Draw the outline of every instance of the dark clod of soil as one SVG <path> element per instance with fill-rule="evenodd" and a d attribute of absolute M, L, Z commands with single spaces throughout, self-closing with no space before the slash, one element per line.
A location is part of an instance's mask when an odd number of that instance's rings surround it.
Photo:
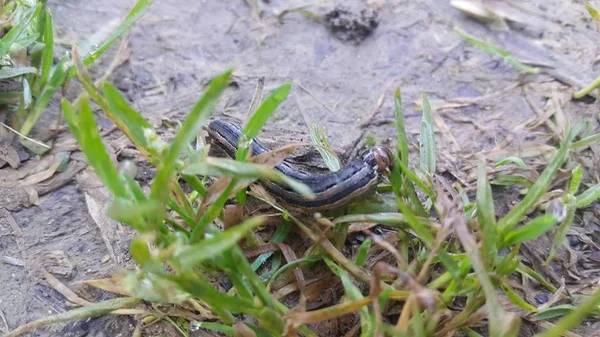
<path fill-rule="evenodd" d="M 372 33 L 379 23 L 378 15 L 376 11 L 370 8 L 365 7 L 352 8 L 345 6 L 338 6 L 324 16 L 325 22 L 337 38 L 344 41 L 353 41 L 359 43 Z"/>

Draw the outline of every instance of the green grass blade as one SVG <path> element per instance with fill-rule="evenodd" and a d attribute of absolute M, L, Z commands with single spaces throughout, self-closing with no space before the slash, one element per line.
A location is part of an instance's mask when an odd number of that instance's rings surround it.
<path fill-rule="evenodd" d="M 151 198 L 158 200 L 162 203 L 166 203 L 170 195 L 168 185 L 175 170 L 175 165 L 178 160 L 180 155 L 196 136 L 210 116 L 219 98 L 228 85 L 232 71 L 229 70 L 214 78 L 206 92 L 191 110 L 178 133 L 173 140 L 172 144 L 168 151 L 153 183 L 151 193 Z"/>
<path fill-rule="evenodd" d="M 588 12 L 590 16 L 595 22 L 597 26 L 597 29 L 600 30 L 600 13 L 590 4 L 586 0 L 585 5 L 586 9 Z"/>
<path fill-rule="evenodd" d="M 46 84 L 52 67 L 53 59 L 54 43 L 53 26 L 53 22 L 51 13 L 47 9 L 44 12 L 45 17 L 44 24 L 44 30 L 43 34 L 44 44 L 45 44 L 42 56 L 41 69 L 41 73 L 40 77 L 38 81 L 38 87 L 43 88 Z"/>
<path fill-rule="evenodd" d="M 501 287 L 505 294 L 512 304 L 513 304 L 517 307 L 527 312 L 533 312 L 537 311 L 537 308 L 531 305 L 517 294 L 516 292 L 507 285 L 503 283 Z"/>
<path fill-rule="evenodd" d="M 286 83 L 276 89 L 266 98 L 252 115 L 251 115 L 246 124 L 243 131 L 244 135 L 250 140 L 257 137 L 263 127 L 278 107 L 287 97 L 291 88 L 291 83 Z"/>
<path fill-rule="evenodd" d="M 425 93 L 422 93 L 423 111 L 420 133 L 420 167 L 423 172 L 431 174 L 435 174 L 436 168 L 435 136 L 430 104 Z"/>
<path fill-rule="evenodd" d="M 277 170 L 264 165 L 237 161 L 225 158 L 208 158 L 203 162 L 193 164 L 182 171 L 186 174 L 193 174 L 207 176 L 215 176 L 219 177 L 224 176 L 239 179 L 264 179 L 286 185 L 307 198 L 310 199 L 315 197 L 314 192 L 305 184 L 288 177 Z"/>
<path fill-rule="evenodd" d="M 356 259 L 356 265 L 360 267 L 363 267 L 364 263 L 365 263 L 368 252 L 371 247 L 372 243 L 372 239 L 367 239 L 359 247 Z"/>
<path fill-rule="evenodd" d="M 122 36 L 127 29 L 128 29 L 146 13 L 153 1 L 154 0 L 138 0 L 134 7 L 133 7 L 120 24 L 112 33 L 105 42 L 100 45 L 97 49 L 86 57 L 85 57 L 83 61 L 86 66 L 90 65 L 93 62 L 105 52 L 118 38 Z"/>
<path fill-rule="evenodd" d="M 527 73 L 534 74 L 539 72 L 539 69 L 523 65 L 521 62 L 506 51 L 491 44 L 480 40 L 468 34 L 457 27 L 454 28 L 460 36 L 467 42 L 476 48 L 481 50 L 486 53 L 493 56 L 499 57 L 503 59 L 505 63 L 512 67 L 516 70 L 523 73 Z"/>
<path fill-rule="evenodd" d="M 599 199 L 600 197 L 600 184 L 598 184 L 593 186 L 587 190 L 576 197 L 576 203 L 578 208 L 584 207 Z"/>
<path fill-rule="evenodd" d="M 68 56 L 64 56 L 54 68 L 50 79 L 35 102 L 32 109 L 26 117 L 25 121 L 21 127 L 20 133 L 27 136 L 43 112 L 56 91 L 56 90 L 62 86 L 66 78 L 70 64 Z"/>
<path fill-rule="evenodd" d="M 600 133 L 596 133 L 598 134 L 591 135 L 584 138 L 576 142 L 575 142 L 571 145 L 571 149 L 576 149 L 586 147 L 593 143 L 597 141 L 600 141 Z"/>
<path fill-rule="evenodd" d="M 515 227 L 546 191 L 557 171 L 562 165 L 567 158 L 571 143 L 578 132 L 572 130 L 563 140 L 559 149 L 552 160 L 544 170 L 535 183 L 529 190 L 523 200 L 504 217 L 497 222 L 498 230 L 505 235 Z"/>
<path fill-rule="evenodd" d="M 335 152 L 331 147 L 328 141 L 324 131 L 323 127 L 313 123 L 311 126 L 311 137 L 312 141 L 323 160 L 326 165 L 331 172 L 335 172 L 339 171 L 341 167 L 339 158 Z"/>
<path fill-rule="evenodd" d="M 16 25 L 13 26 L 0 40 L 0 56 L 4 56 L 9 52 L 11 47 L 14 43 L 26 29 L 30 24 L 33 18 L 38 15 L 42 5 L 38 3 L 35 7 L 33 7 L 25 12 L 25 13 Z"/>
<path fill-rule="evenodd" d="M 98 132 L 92 109 L 90 108 L 88 98 L 82 97 L 79 120 L 79 133 L 80 145 L 89 163 L 94 169 L 100 180 L 104 183 L 114 196 L 126 199 L 129 199 L 128 194 L 120 177 L 118 170 L 110 158 L 102 142 L 102 138 Z"/>
<path fill-rule="evenodd" d="M 156 147 L 150 146 L 146 130 L 153 130 L 152 125 L 131 106 L 123 95 L 115 86 L 108 82 L 104 82 L 102 85 L 102 90 L 108 104 L 110 111 L 114 118 L 118 119 L 118 125 L 123 128 L 124 133 L 128 135 L 136 146 L 145 150 L 149 153 L 158 158 L 161 158 L 161 154 L 156 151 Z"/>
<path fill-rule="evenodd" d="M 477 218 L 484 238 L 483 241 L 482 257 L 487 266 L 492 266 L 496 255 L 497 255 L 496 234 L 496 222 L 494 205 L 491 187 L 487 179 L 486 165 L 484 161 L 480 161 L 477 170 L 477 195 L 476 199 L 477 209 Z"/>
<path fill-rule="evenodd" d="M 569 194 L 574 195 L 578 192 L 581 182 L 583 178 L 583 171 L 580 165 L 578 165 L 573 169 L 571 173 L 572 177 L 570 182 L 569 185 Z"/>
<path fill-rule="evenodd" d="M 79 125 L 79 118 L 70 102 L 64 98 L 61 101 L 61 105 L 63 112 L 64 117 L 73 135 L 77 142 L 81 144 L 81 141 Z"/>
<path fill-rule="evenodd" d="M 588 298 L 578 307 L 573 310 L 573 311 L 556 323 L 552 330 L 549 330 L 543 333 L 535 335 L 535 337 L 559 337 L 564 335 L 571 329 L 575 327 L 582 322 L 589 313 L 597 309 L 597 307 L 600 303 L 600 290 L 596 290 L 594 294 Z"/>
<path fill-rule="evenodd" d="M 221 233 L 213 234 L 198 243 L 189 246 L 178 251 L 175 257 L 180 267 L 184 270 L 188 270 L 198 264 L 219 255 L 223 252 L 232 248 L 232 246 L 245 237 L 248 232 L 264 223 L 265 217 L 256 217 L 247 220 L 240 224 Z"/>
<path fill-rule="evenodd" d="M 0 69 L 0 80 L 4 79 L 11 78 L 23 75 L 37 72 L 37 69 L 34 67 L 23 67 L 19 68 L 6 68 Z"/>
<path fill-rule="evenodd" d="M 409 166 L 408 158 L 409 156 L 408 139 L 406 133 L 403 112 L 402 102 L 401 95 L 401 91 L 399 87 L 395 93 L 394 100 L 395 116 L 397 135 L 397 146 L 398 156 L 402 162 L 405 167 Z"/>
<path fill-rule="evenodd" d="M 509 156 L 497 162 L 494 166 L 495 168 L 506 165 L 510 164 L 514 164 L 518 166 L 518 167 L 525 168 L 526 166 L 525 162 L 520 158 L 519 157 Z"/>

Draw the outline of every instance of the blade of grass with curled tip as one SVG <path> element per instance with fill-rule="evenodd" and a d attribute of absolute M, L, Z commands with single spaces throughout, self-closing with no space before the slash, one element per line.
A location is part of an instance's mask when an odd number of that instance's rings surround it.
<path fill-rule="evenodd" d="M 331 172 L 335 172 L 339 171 L 341 167 L 339 159 L 337 155 L 333 150 L 330 145 L 325 134 L 323 127 L 312 122 L 311 129 L 311 137 L 312 141 L 323 160 L 326 165 Z"/>
<path fill-rule="evenodd" d="M 521 202 L 506 215 L 498 221 L 497 226 L 502 238 L 506 236 L 521 220 L 525 215 L 535 204 L 546 191 L 551 183 L 553 178 L 558 170 L 567 158 L 572 141 L 584 125 L 582 123 L 575 128 L 571 130 L 561 143 L 560 147 L 553 158 L 534 184 L 529 190 Z"/>
<path fill-rule="evenodd" d="M 493 266 L 497 254 L 497 233 L 495 212 L 491 187 L 487 179 L 486 165 L 484 161 L 480 161 L 478 165 L 477 174 L 477 197 L 476 195 L 477 215 L 479 225 L 483 235 L 482 258 L 487 268 Z"/>
<path fill-rule="evenodd" d="M 514 164 L 518 166 L 518 167 L 525 168 L 526 166 L 525 162 L 520 158 L 519 157 L 509 156 L 497 162 L 494 166 L 495 168 L 506 165 L 510 164 Z"/>
<path fill-rule="evenodd" d="M 423 113 L 420 132 L 420 167 L 422 171 L 431 175 L 435 174 L 436 168 L 435 136 L 434 133 L 433 120 L 431 112 L 431 107 L 425 93 L 422 91 Z"/>

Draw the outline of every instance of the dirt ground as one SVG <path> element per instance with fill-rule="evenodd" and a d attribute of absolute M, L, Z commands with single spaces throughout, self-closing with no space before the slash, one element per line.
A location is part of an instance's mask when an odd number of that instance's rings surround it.
<path fill-rule="evenodd" d="M 493 149 L 508 137 L 514 137 L 509 146 L 512 155 L 520 155 L 545 136 L 521 131 L 517 127 L 541 111 L 548 111 L 555 99 L 570 120 L 592 119 L 592 129 L 598 130 L 599 105 L 590 98 L 572 102 L 570 95 L 599 74 L 600 34 L 580 1 L 548 0 L 514 1 L 488 1 L 491 5 L 507 14 L 509 31 L 493 30 L 497 26 L 474 21 L 450 6 L 448 0 L 407 1 L 373 0 L 367 4 L 377 15 L 377 26 L 363 39 L 354 36 L 348 41 L 325 26 L 296 13 L 288 13 L 279 22 L 276 16 L 284 10 L 304 5 L 303 1 L 258 1 L 262 14 L 257 18 L 245 1 L 197 1 L 171 0 L 155 2 L 148 13 L 133 29 L 128 44 L 128 60 L 114 72 L 113 80 L 145 117 L 156 125 L 164 118 L 181 119 L 200 96 L 206 83 L 216 74 L 234 65 L 236 86 L 230 87 L 216 114 L 244 120 L 259 79 L 264 77 L 265 93 L 287 81 L 293 81 L 292 94 L 271 119 L 262 138 L 284 143 L 287 137 L 307 137 L 310 123 L 317 122 L 325 126 L 330 143 L 341 153 L 352 153 L 358 135 L 371 136 L 379 143 L 394 146 L 393 93 L 396 87 L 401 86 L 410 140 L 413 145 L 418 143 L 419 122 L 417 102 L 422 90 L 426 92 L 439 117 L 437 127 L 438 171 L 465 180 L 475 159 L 472 154 Z M 95 187 L 80 176 L 77 180 L 40 198 L 39 206 L 27 207 L 28 192 L 0 185 L 0 257 L 10 257 L 24 262 L 24 267 L 15 262 L 0 264 L 0 311 L 10 330 L 29 321 L 70 309 L 63 298 L 42 279 L 43 267 L 63 282 L 106 277 L 131 263 L 126 255 L 131 231 L 117 226 L 111 234 L 101 231 L 89 210 Z M 133 2 L 64 0 L 49 2 L 57 29 L 57 39 L 80 41 L 93 33 L 112 25 L 128 11 Z M 136 323 L 128 317 L 107 317 L 35 331 L 34 336 L 129 336 Z M 543 70 L 537 75 L 519 75 L 514 69 L 466 44 L 452 29 L 456 25 L 475 36 L 501 46 L 518 58 Z M 581 158 L 590 183 L 600 182 L 599 147 Z M 578 225 L 592 237 L 598 234 L 598 218 L 582 216 Z M 600 254 L 596 249 L 589 265 L 588 279 L 600 278 Z M 56 117 L 57 99 L 39 125 L 42 129 L 51 125 Z M 6 167 L 0 170 L 4 182 L 18 176 L 18 172 Z M 335 5 L 328 2 L 324 6 L 308 8 L 318 13 L 327 13 Z M 151 179 L 152 169 L 140 169 L 138 179 Z M 89 300 L 101 300 L 106 294 L 91 292 L 86 295 Z M 114 49 L 101 63 L 106 65 L 115 53 Z M 73 160 L 83 162 L 82 155 L 72 154 Z M 31 157 L 26 164 L 35 165 L 39 159 Z M 589 326 L 587 331 L 598 331 L 599 326 Z M 121 140 L 113 136 L 114 148 Z M 164 331 L 168 335 L 176 335 L 174 331 Z M 111 128 L 104 120 L 102 127 Z M 102 65 L 93 72 L 102 72 Z"/>

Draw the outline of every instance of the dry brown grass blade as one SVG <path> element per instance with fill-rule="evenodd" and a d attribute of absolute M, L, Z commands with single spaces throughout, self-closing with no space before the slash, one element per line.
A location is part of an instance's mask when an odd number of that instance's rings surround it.
<path fill-rule="evenodd" d="M 103 240 L 111 258 L 114 264 L 120 264 L 120 260 L 115 253 L 109 238 L 109 231 L 117 227 L 117 223 L 107 215 L 107 205 L 102 203 L 89 194 L 85 193 L 86 204 L 88 208 L 88 212 L 100 230 L 101 236 Z"/>
<path fill-rule="evenodd" d="M 23 325 L 10 332 L 3 337 L 15 337 L 34 330 L 41 327 L 58 323 L 74 321 L 92 317 L 98 317 L 122 308 L 134 305 L 141 300 L 134 298 L 118 298 L 112 300 L 96 303 L 60 314 L 52 316 L 45 317 Z"/>
<path fill-rule="evenodd" d="M 287 262 L 290 263 L 297 260 L 296 254 L 291 247 L 285 244 L 280 243 L 276 243 L 279 248 L 284 256 Z M 304 297 L 306 282 L 303 274 L 300 268 L 298 266 L 292 270 L 296 278 L 300 292 Z"/>
<path fill-rule="evenodd" d="M 409 266 L 407 262 L 401 255 L 395 247 L 390 243 L 379 236 L 373 233 L 368 230 L 362 230 L 371 237 L 374 243 L 380 246 L 389 252 L 393 255 L 397 262 L 398 266 L 404 270 L 408 270 Z M 374 266 L 377 267 L 377 265 Z"/>
<path fill-rule="evenodd" d="M 2 207 L 0 210 L 0 218 L 5 218 L 8 223 L 13 231 L 15 237 L 15 241 L 20 252 L 23 262 L 27 263 L 27 259 L 28 257 L 27 252 L 25 246 L 23 242 L 23 234 L 20 228 L 10 212 L 6 208 Z"/>
<path fill-rule="evenodd" d="M 257 336 L 255 332 L 243 322 L 241 321 L 237 321 L 233 326 L 234 332 L 234 336 L 237 337 L 255 337 Z"/>
<path fill-rule="evenodd" d="M 296 328 L 302 325 L 316 323 L 355 312 L 367 305 L 371 304 L 372 300 L 369 296 L 361 299 L 344 303 L 318 310 L 306 312 L 292 313 L 286 316 L 286 323 Z"/>
<path fill-rule="evenodd" d="M 126 290 L 119 278 L 107 278 L 105 279 L 85 280 L 72 282 L 71 285 L 85 285 L 90 286 L 107 291 L 108 292 L 130 297 L 134 295 Z"/>
<path fill-rule="evenodd" d="M 44 268 L 42 266 L 41 270 L 44 277 L 50 286 L 57 291 L 67 298 L 71 302 L 77 304 L 81 306 L 85 306 L 92 303 L 80 297 L 74 292 L 55 277 Z"/>

